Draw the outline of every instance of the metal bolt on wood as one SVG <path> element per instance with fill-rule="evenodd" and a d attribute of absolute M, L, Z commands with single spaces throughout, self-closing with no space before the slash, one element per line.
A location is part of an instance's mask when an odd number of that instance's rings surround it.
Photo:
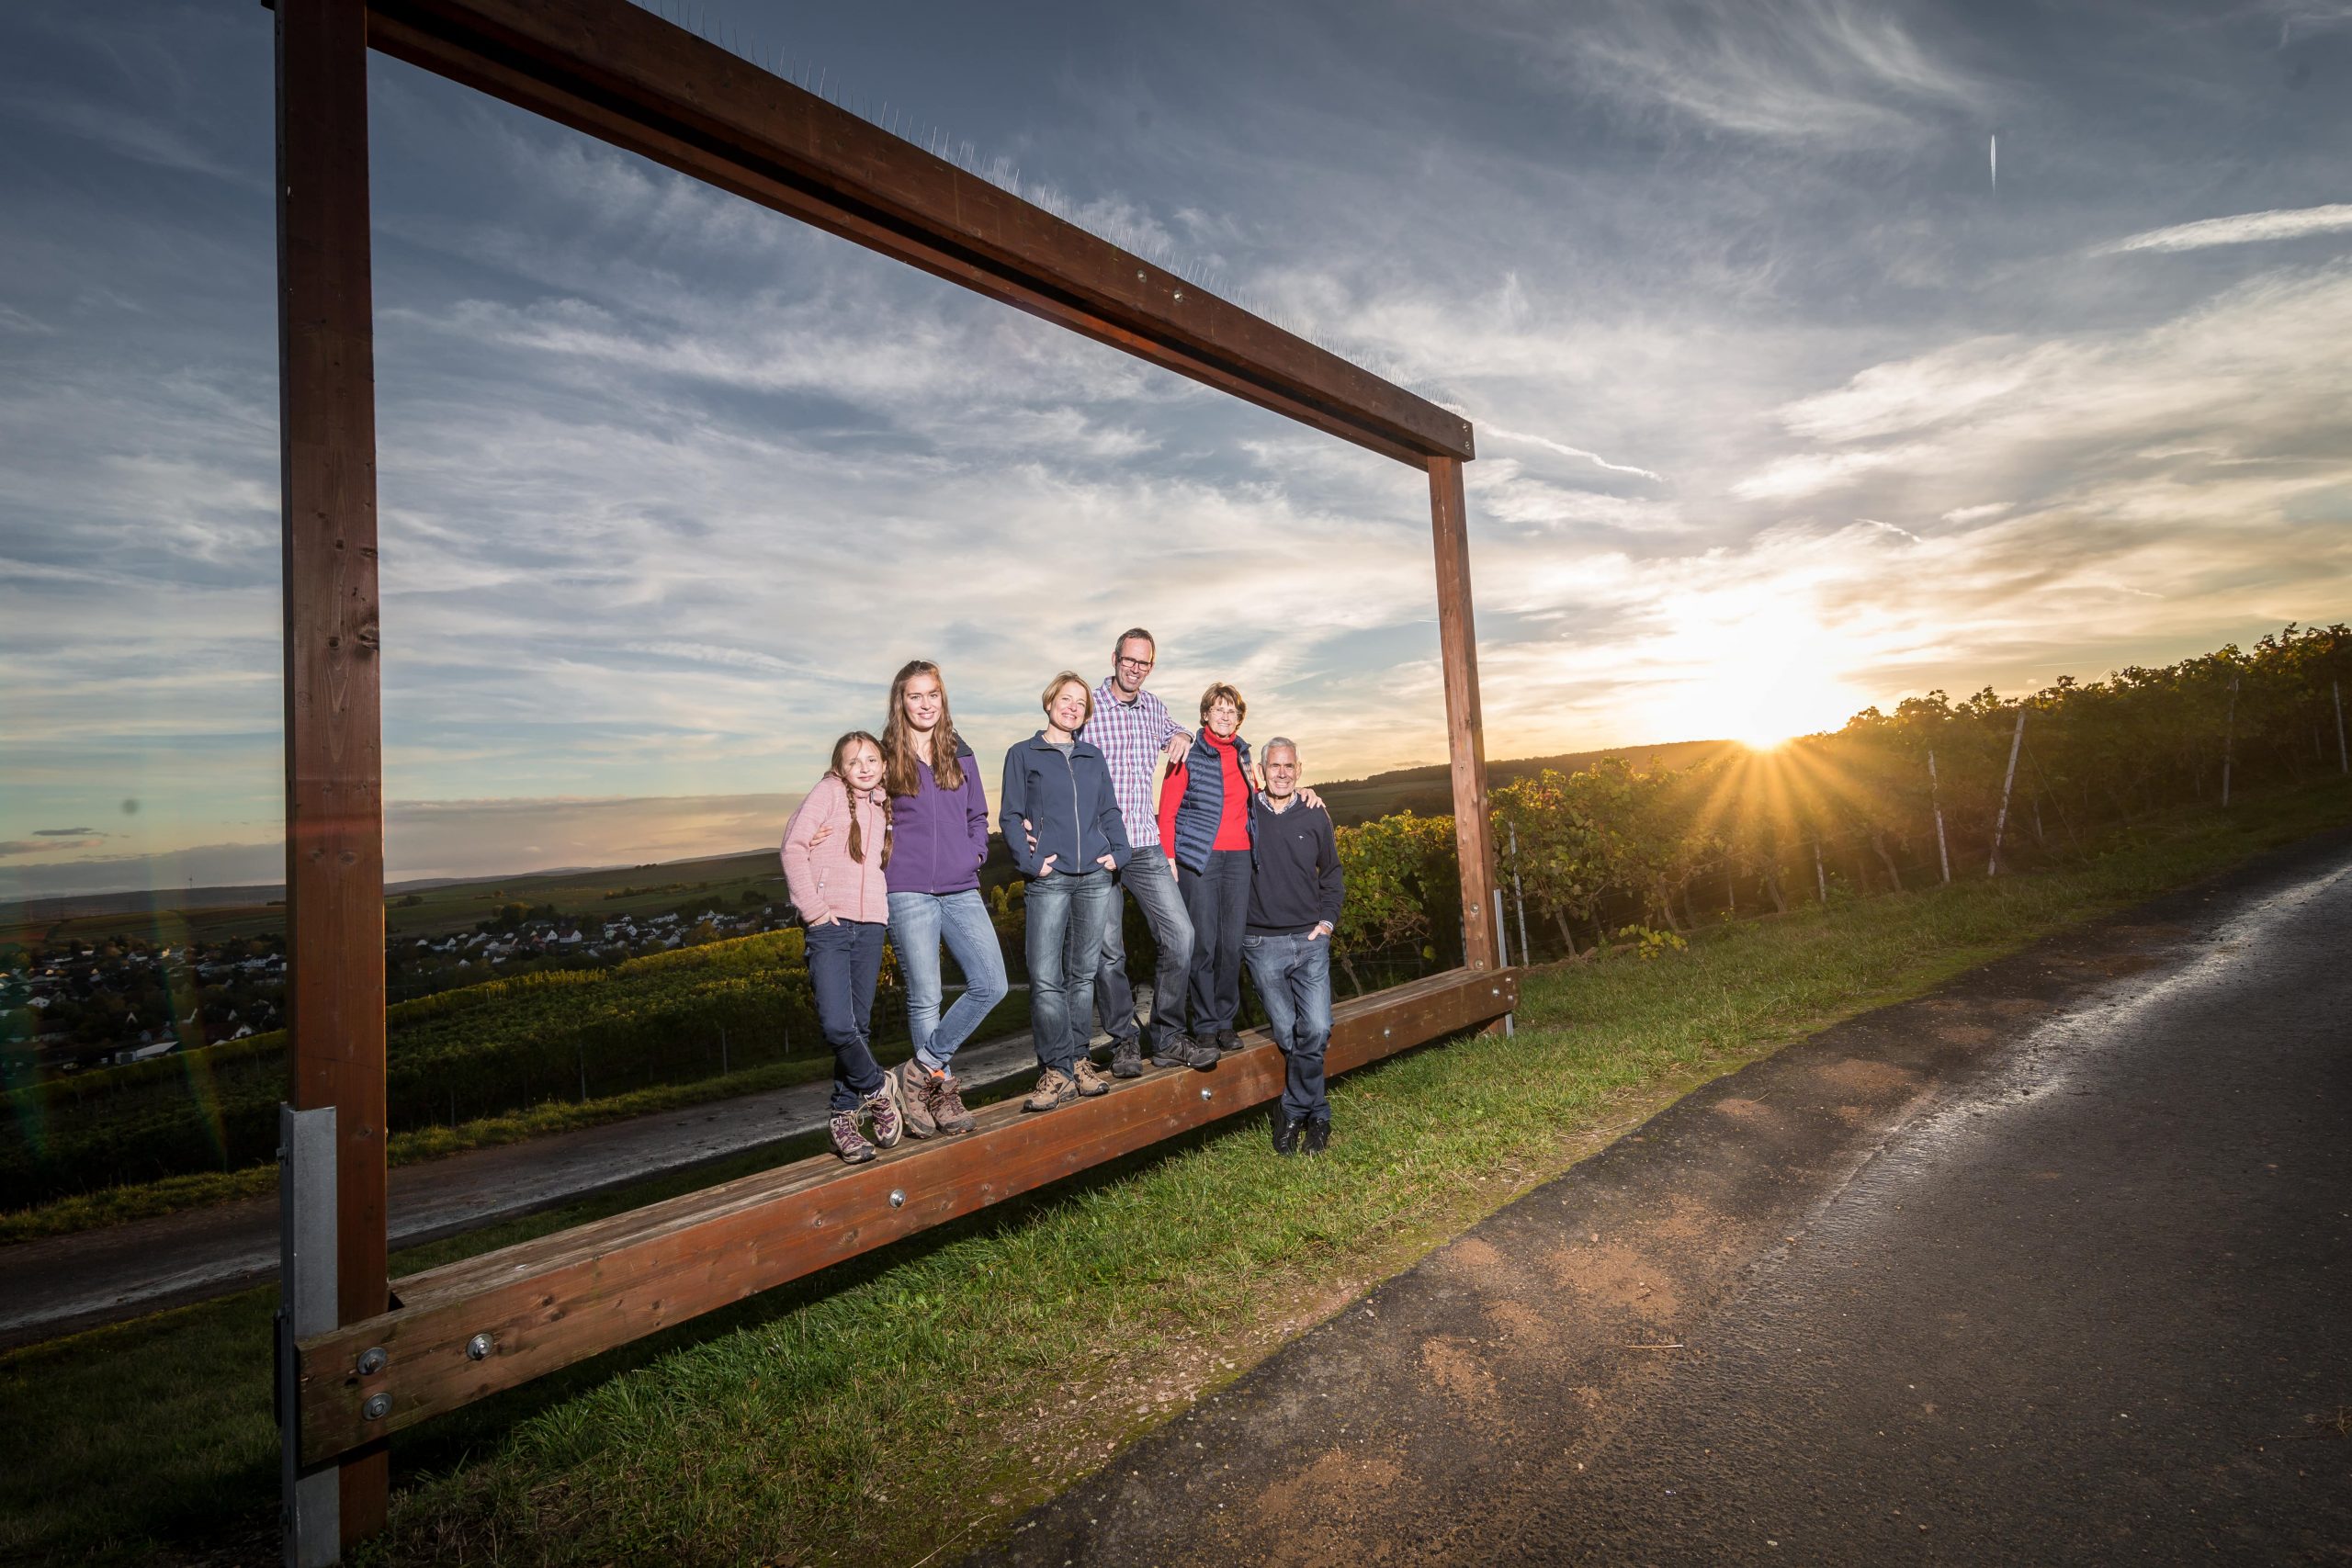
<path fill-rule="evenodd" d="M 362 1353 L 357 1361 L 358 1371 L 363 1375 L 373 1375 L 381 1371 L 388 1363 L 388 1354 L 384 1348 L 379 1346 L 370 1348 Z"/>
<path fill-rule="evenodd" d="M 894 1209 L 902 1207 L 905 1201 L 905 1194 L 903 1190 L 892 1190 L 888 1195 L 888 1202 L 890 1207 Z"/>
<path fill-rule="evenodd" d="M 466 1354 L 469 1359 L 479 1361 L 487 1359 L 495 1345 L 492 1337 L 487 1333 L 477 1333 L 469 1339 L 466 1348 Z"/>

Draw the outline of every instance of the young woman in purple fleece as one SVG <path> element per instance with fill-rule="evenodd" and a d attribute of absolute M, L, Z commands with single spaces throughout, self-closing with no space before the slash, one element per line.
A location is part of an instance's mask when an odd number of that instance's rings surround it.
<path fill-rule="evenodd" d="M 904 665 L 892 682 L 882 744 L 896 841 L 888 874 L 889 929 L 905 989 L 913 1055 L 898 1071 L 908 1132 L 915 1137 L 970 1132 L 975 1124 L 951 1070 L 952 1055 L 1009 992 L 1002 954 L 977 874 L 989 852 L 989 808 L 973 754 L 956 733 L 938 666 L 918 659 Z M 940 955 L 943 943 L 966 978 L 967 989 L 942 1016 L 943 986 Z"/>

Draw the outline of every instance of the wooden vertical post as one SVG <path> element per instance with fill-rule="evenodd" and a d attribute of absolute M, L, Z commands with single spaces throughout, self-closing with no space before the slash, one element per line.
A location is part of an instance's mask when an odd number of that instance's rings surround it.
<path fill-rule="evenodd" d="M 1428 466 L 1431 499 L 1440 635 L 1459 867 L 1465 965 L 1477 969 L 1495 967 L 1498 961 L 1492 898 L 1494 874 L 1480 705 L 1462 463 L 1457 457 L 1431 457 Z"/>
<path fill-rule="evenodd" d="M 367 78 L 367 9 L 363 0 L 277 0 L 275 23 L 282 492 L 288 1035 L 294 1106 L 335 1108 L 336 1301 L 341 1323 L 367 1320 L 388 1309 L 382 803 Z M 341 1468 L 341 1528 L 346 1544 L 377 1532 L 385 1517 L 389 1473 L 381 1447 L 358 1451 Z"/>

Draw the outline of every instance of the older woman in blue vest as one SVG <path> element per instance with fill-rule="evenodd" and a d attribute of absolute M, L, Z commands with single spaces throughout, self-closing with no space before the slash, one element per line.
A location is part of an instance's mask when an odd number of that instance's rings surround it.
<path fill-rule="evenodd" d="M 1218 682 L 1206 689 L 1200 702 L 1201 733 L 1183 761 L 1170 768 L 1162 786 L 1159 813 L 1162 841 L 1177 866 L 1179 886 L 1194 929 L 1194 945 L 1183 998 L 1154 998 L 1154 1017 L 1171 1017 L 1193 1039 L 1224 1051 L 1237 1050 L 1241 947 L 1251 886 L 1250 814 L 1253 783 L 1250 746 L 1238 733 L 1247 705 L 1232 685 Z"/>

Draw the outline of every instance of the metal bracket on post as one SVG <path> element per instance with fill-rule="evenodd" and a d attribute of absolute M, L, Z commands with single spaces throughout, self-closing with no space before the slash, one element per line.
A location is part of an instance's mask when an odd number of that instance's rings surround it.
<path fill-rule="evenodd" d="M 340 1476 L 333 1460 L 306 1472 L 300 1463 L 300 1371 L 295 1348 L 300 1338 L 333 1330 L 338 1324 L 335 1111 L 331 1107 L 300 1111 L 280 1104 L 281 1303 L 275 1319 L 277 1413 L 280 1436 L 284 1561 L 288 1568 L 320 1568 L 340 1562 Z"/>

